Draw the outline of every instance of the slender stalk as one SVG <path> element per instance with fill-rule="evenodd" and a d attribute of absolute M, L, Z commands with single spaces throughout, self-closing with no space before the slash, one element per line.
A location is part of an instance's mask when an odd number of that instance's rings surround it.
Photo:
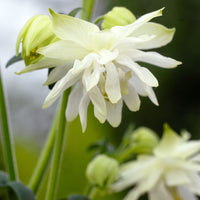
<path fill-rule="evenodd" d="M 29 183 L 29 188 L 36 194 L 38 191 L 40 185 L 42 181 L 49 163 L 52 154 L 55 141 L 55 137 L 57 130 L 58 121 L 60 112 L 58 111 L 54 120 L 53 124 L 49 133 L 48 136 L 45 146 L 38 161 L 34 172 Z"/>
<path fill-rule="evenodd" d="M 92 15 L 95 2 L 95 0 L 83 0 L 82 6 L 83 4 L 83 9 L 81 18 L 86 20 L 91 21 L 91 19 Z"/>
<path fill-rule="evenodd" d="M 0 111 L 1 121 L 3 140 L 3 145 L 5 156 L 6 166 L 8 173 L 10 182 L 11 181 L 15 181 L 17 178 L 17 171 L 15 155 L 13 144 L 9 129 L 7 113 L 5 98 L 4 93 L 2 80 L 1 75 L 1 68 L 0 70 Z"/>
<path fill-rule="evenodd" d="M 60 166 L 61 156 L 63 148 L 64 142 L 64 136 L 66 123 L 65 114 L 66 104 L 67 106 L 68 95 L 70 91 L 68 90 L 64 92 L 61 104 L 60 114 L 59 118 L 58 131 L 56 137 L 54 152 L 51 169 L 50 170 L 49 182 L 47 192 L 46 200 L 54 200 L 55 198 L 56 188 L 58 180 Z"/>

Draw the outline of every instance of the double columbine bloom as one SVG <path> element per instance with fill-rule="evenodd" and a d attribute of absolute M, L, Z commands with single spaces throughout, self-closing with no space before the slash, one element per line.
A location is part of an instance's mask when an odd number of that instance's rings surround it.
<path fill-rule="evenodd" d="M 73 121 L 79 113 L 83 131 L 85 131 L 87 123 L 87 110 L 90 100 L 94 106 L 94 115 L 102 124 L 107 120 L 113 127 L 117 127 L 121 121 L 121 112 L 124 101 L 130 111 L 137 111 L 140 107 L 140 100 L 139 95 L 144 96 L 148 96 L 153 103 L 158 105 L 156 97 L 152 88 L 158 86 L 158 82 L 154 75 L 146 68 L 139 65 L 137 62 L 146 62 L 164 68 L 173 68 L 182 63 L 172 59 L 161 55 L 153 51 L 149 52 L 145 50 L 161 47 L 169 43 L 173 37 L 175 29 L 168 29 L 160 24 L 149 22 L 152 18 L 160 16 L 163 9 L 144 15 L 131 24 L 124 26 L 115 26 L 109 29 L 104 30 L 100 30 L 99 27 L 91 23 L 69 16 L 55 13 L 54 11 L 50 10 L 52 17 L 53 32 L 59 40 L 37 50 L 38 54 L 44 56 L 35 64 L 31 64 L 24 69 L 20 73 L 46 68 L 56 67 L 51 72 L 45 84 L 57 83 L 55 85 L 45 100 L 44 107 L 50 106 L 64 91 L 73 86 L 68 102 L 66 113 L 66 120 Z"/>
<path fill-rule="evenodd" d="M 181 137 L 166 125 L 165 128 L 164 134 L 161 140 L 154 150 L 152 155 L 140 155 L 135 161 L 131 161 L 127 163 L 122 165 L 120 171 L 119 180 L 111 186 L 112 190 L 116 191 L 120 191 L 130 187 L 130 186 L 135 185 L 126 196 L 123 200 L 137 200 L 142 195 L 147 192 L 150 200 L 197 200 L 196 194 L 200 196 L 200 178 L 199 174 L 200 168 L 200 158 L 199 154 L 200 150 L 200 141 L 187 141 L 189 138 L 187 134 L 185 134 Z"/>

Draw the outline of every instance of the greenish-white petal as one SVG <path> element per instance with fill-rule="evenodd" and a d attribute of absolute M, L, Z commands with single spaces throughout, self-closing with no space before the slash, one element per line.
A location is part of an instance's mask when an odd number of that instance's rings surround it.
<path fill-rule="evenodd" d="M 190 178 L 191 182 L 189 186 L 188 184 L 188 188 L 191 189 L 189 190 L 196 194 L 200 196 L 200 189 L 199 191 L 200 185 L 200 177 L 198 173 L 193 173 L 195 172 L 189 174 L 190 176 Z"/>
<path fill-rule="evenodd" d="M 48 78 L 44 84 L 45 85 L 49 85 L 58 81 L 66 75 L 66 74 L 69 70 L 71 66 L 71 64 L 64 66 L 57 66 L 53 69 L 51 71 L 48 76 Z"/>
<path fill-rule="evenodd" d="M 68 98 L 68 100 L 66 112 L 66 118 L 69 122 L 70 121 L 74 120 L 77 116 L 79 112 L 79 108 L 80 102 L 82 98 L 83 94 L 83 89 L 82 84 L 78 83 L 73 89 L 70 94 Z"/>
<path fill-rule="evenodd" d="M 21 74 L 37 70 L 47 68 L 51 68 L 57 66 L 62 66 L 66 65 L 66 61 L 50 58 L 46 58 L 44 57 L 40 59 L 37 63 L 33 64 L 30 65 L 26 67 L 22 70 L 20 72 L 16 72 L 16 74 Z"/>
<path fill-rule="evenodd" d="M 169 29 L 162 25 L 156 23 L 148 22 L 150 23 L 146 23 L 138 29 L 133 32 L 132 36 L 135 37 L 142 37 L 146 35 L 150 36 L 154 36 L 151 40 L 147 41 L 144 43 L 137 43 L 136 46 L 137 49 L 148 49 L 157 48 L 165 45 L 169 43 L 173 38 L 175 32 L 175 28 Z"/>
<path fill-rule="evenodd" d="M 149 86 L 153 87 L 157 87 L 158 86 L 158 82 L 155 76 L 146 68 L 142 67 L 136 63 L 132 61 L 129 57 L 125 56 L 121 56 L 116 59 L 117 63 L 119 63 L 119 64 L 128 68 L 143 82 Z"/>
<path fill-rule="evenodd" d="M 112 62 L 105 64 L 106 71 L 106 75 L 105 90 L 111 103 L 117 103 L 121 98 L 121 93 L 119 77 L 116 67 Z"/>
<path fill-rule="evenodd" d="M 101 115 L 105 116 L 107 115 L 106 104 L 104 98 L 102 94 L 97 86 L 96 86 L 92 88 L 88 93 L 90 99 L 94 106 L 94 110 L 95 108 Z"/>
<path fill-rule="evenodd" d="M 171 194 L 167 189 L 163 182 L 161 180 L 153 189 L 148 192 L 148 194 L 149 200 L 174 200 L 174 199 Z"/>
<path fill-rule="evenodd" d="M 198 200 L 198 198 L 190 191 L 192 190 L 189 190 L 187 186 L 180 186 L 179 188 L 178 186 L 178 191 L 180 195 L 180 198 L 183 200 Z"/>
<path fill-rule="evenodd" d="M 114 127 L 118 127 L 121 122 L 122 108 L 123 104 L 122 101 L 117 102 L 119 103 L 112 104 L 108 102 L 106 102 L 107 106 L 107 119 L 111 126 Z"/>
<path fill-rule="evenodd" d="M 136 21 L 129 25 L 125 26 L 116 26 L 111 28 L 111 32 L 115 33 L 116 34 L 120 37 L 125 37 L 129 36 L 136 30 L 147 22 L 151 20 L 152 18 L 157 17 L 162 15 L 162 13 L 163 7 L 162 9 L 149 13 L 146 14 L 137 19 Z"/>
<path fill-rule="evenodd" d="M 152 87 L 149 86 L 145 84 L 145 83 L 138 79 L 138 77 L 133 75 L 131 79 L 130 78 L 130 82 L 135 89 L 138 93 L 139 95 L 144 96 L 148 96 L 151 101 L 156 105 L 158 105 L 158 102 L 155 94 L 152 88 Z"/>
<path fill-rule="evenodd" d="M 171 169 L 173 170 L 169 170 L 165 175 L 165 177 L 166 185 L 170 187 L 173 187 L 181 185 L 186 185 L 190 183 L 190 178 L 189 178 L 187 173 L 186 172 L 179 169 Z"/>
<path fill-rule="evenodd" d="M 80 79 L 81 75 L 80 73 L 78 74 L 73 74 L 72 72 L 72 68 L 61 80 L 56 83 L 51 91 L 46 98 L 43 106 L 45 108 L 51 105 L 62 93 L 64 91 L 70 87 Z"/>
<path fill-rule="evenodd" d="M 127 94 L 123 96 L 123 100 L 124 100 L 126 104 L 129 109 L 129 110 L 134 111 L 138 111 L 140 107 L 140 99 L 135 89 L 130 85 L 129 84 L 128 90 L 128 94 Z"/>
<path fill-rule="evenodd" d="M 79 105 L 79 114 L 82 127 L 82 132 L 85 132 L 87 124 L 87 114 L 88 106 L 90 102 L 90 100 L 87 93 L 84 93 Z"/>
<path fill-rule="evenodd" d="M 81 59 L 85 57 L 85 56 L 90 52 L 78 43 L 73 41 L 71 41 L 59 40 L 59 41 L 52 43 L 49 45 L 41 48 L 37 50 L 38 53 L 44 55 L 45 57 L 57 59 L 61 60 L 65 60 L 67 64 L 67 62 L 71 62 L 75 60 L 76 59 Z"/>
<path fill-rule="evenodd" d="M 100 76 L 105 70 L 106 69 L 97 63 L 95 61 L 92 66 L 85 69 L 82 80 L 83 80 L 83 83 L 87 91 L 91 90 L 92 88 L 98 84 Z"/>
<path fill-rule="evenodd" d="M 146 52 L 135 49 L 127 49 L 120 53 L 122 53 L 128 56 L 136 62 L 137 61 L 143 62 L 158 66 L 164 68 L 172 68 L 176 67 L 182 63 L 171 58 L 163 56 L 160 54 L 156 52 Z"/>
<path fill-rule="evenodd" d="M 53 30 L 54 32 L 60 39 L 65 40 L 71 40 L 81 44 L 86 47 L 89 48 L 90 48 L 90 42 L 91 38 L 90 33 L 94 32 L 98 32 L 99 30 L 98 26 L 97 26 L 94 24 L 77 18 L 62 14 L 58 14 L 54 12 L 54 11 L 50 9 L 50 12 L 52 16 L 53 26 Z"/>

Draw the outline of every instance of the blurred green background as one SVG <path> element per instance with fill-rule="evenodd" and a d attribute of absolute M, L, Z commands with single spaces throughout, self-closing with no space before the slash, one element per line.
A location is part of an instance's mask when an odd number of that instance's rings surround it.
<path fill-rule="evenodd" d="M 58 190 L 59 197 L 65 197 L 70 194 L 84 192 L 87 181 L 85 177 L 85 167 L 94 154 L 87 152 L 87 147 L 93 142 L 107 137 L 114 145 L 118 145 L 125 130 L 130 123 L 134 123 L 136 127 L 141 126 L 146 126 L 154 130 L 160 135 L 162 135 L 163 123 L 167 122 L 172 128 L 178 132 L 182 129 L 186 129 L 191 133 L 193 138 L 197 139 L 200 138 L 200 97 L 199 93 L 200 81 L 200 38 L 200 1 L 198 0 L 113 0 L 98 0 L 98 6 L 103 6 L 96 9 L 102 14 L 110 10 L 114 6 L 124 6 L 129 9 L 138 17 L 144 14 L 164 7 L 163 16 L 152 20 L 158 22 L 170 28 L 175 27 L 176 31 L 174 39 L 169 45 L 155 51 L 183 62 L 183 64 L 177 68 L 168 70 L 148 65 L 144 65 L 152 71 L 159 81 L 159 87 L 154 90 L 160 103 L 158 107 L 152 104 L 148 98 L 141 98 L 142 102 L 140 112 L 132 113 L 124 106 L 123 111 L 122 124 L 117 128 L 112 128 L 107 122 L 102 125 L 94 118 L 92 105 L 90 107 L 88 117 L 88 125 L 85 133 L 81 133 L 80 123 L 78 118 L 70 124 L 70 133 L 66 139 L 60 178 L 60 184 Z M 16 135 L 15 140 L 20 177 L 23 182 L 27 184 L 41 149 L 45 141 L 45 138 L 42 139 L 42 145 L 37 143 L 37 140 L 31 139 L 35 136 L 24 138 L 18 137 L 14 129 L 13 131 Z M 38 196 L 38 200 L 44 200 L 44 189 L 48 180 L 46 176 L 46 183 L 44 183 Z M 114 195 L 114 197 L 100 197 L 97 199 L 121 200 L 122 196 Z M 4 169 L 4 167 L 1 156 L 1 169 Z"/>

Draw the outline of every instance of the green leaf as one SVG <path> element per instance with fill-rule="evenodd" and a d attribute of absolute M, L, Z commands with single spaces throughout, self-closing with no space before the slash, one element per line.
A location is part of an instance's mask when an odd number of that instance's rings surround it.
<path fill-rule="evenodd" d="M 90 200 L 88 197 L 79 195 L 73 195 L 69 196 L 66 200 Z"/>
<path fill-rule="evenodd" d="M 9 60 L 6 65 L 6 68 L 15 63 L 24 59 L 21 58 L 21 53 L 19 53 L 18 56 L 14 56 L 11 58 Z"/>
<path fill-rule="evenodd" d="M 35 200 L 35 197 L 32 191 L 23 184 L 21 182 L 17 181 L 9 181 L 8 178 L 7 174 L 3 173 L 5 172 L 0 171 L 0 199 L 5 199 L 5 196 L 7 196 L 9 200 Z"/>
<path fill-rule="evenodd" d="M 80 7 L 78 8 L 76 8 L 71 11 L 68 15 L 74 17 L 76 16 L 78 12 L 79 12 L 84 8 Z"/>

